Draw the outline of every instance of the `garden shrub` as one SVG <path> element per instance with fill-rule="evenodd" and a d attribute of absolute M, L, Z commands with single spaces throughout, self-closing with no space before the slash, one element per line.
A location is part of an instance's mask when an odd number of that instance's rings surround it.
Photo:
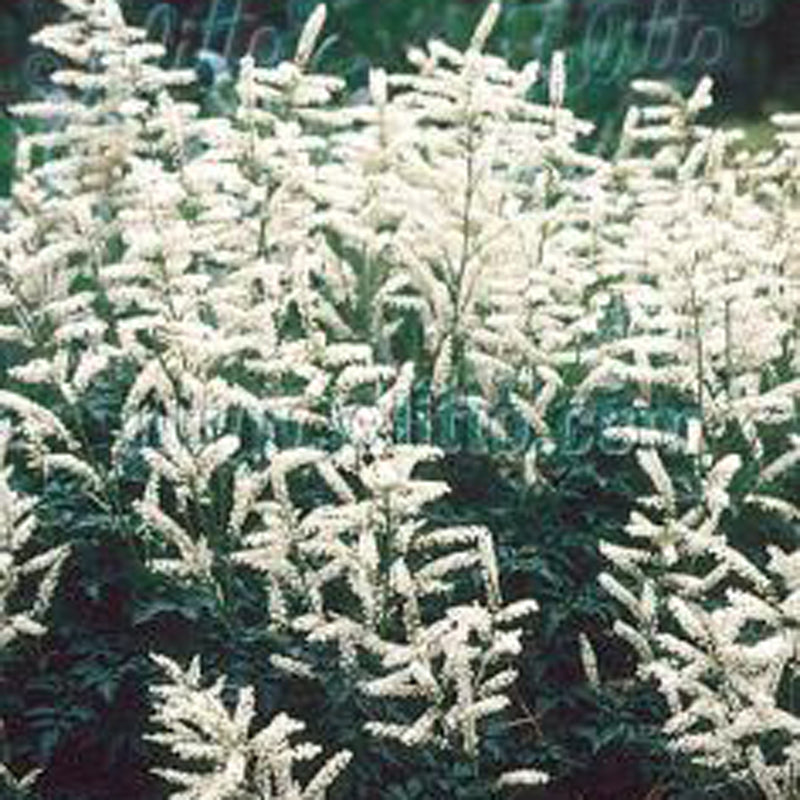
<path fill-rule="evenodd" d="M 797 496 L 800 489 L 797 115 L 779 115 L 776 150 L 749 155 L 729 133 L 702 124 L 713 86 L 703 79 L 687 99 L 668 84 L 638 80 L 616 154 L 604 159 L 584 146 L 593 127 L 566 106 L 570 64 L 562 52 L 516 69 L 485 49 L 503 9 L 491 1 L 462 51 L 436 39 L 408 52 L 413 74 L 372 69 L 364 102 L 352 102 L 344 79 L 311 69 L 327 16 L 320 4 L 305 23 L 293 58 L 271 67 L 241 60 L 231 102 L 209 115 L 186 95 L 195 72 L 162 66 L 163 48 L 126 22 L 115 0 L 64 0 L 68 15 L 35 37 L 68 65 L 52 74 L 64 97 L 15 105 L 14 117 L 35 123 L 21 131 L 8 217 L 0 231 L 0 293 L 3 537 L 2 623 L 4 778 L 13 792 L 51 798 L 455 798 L 687 796 L 692 786 L 780 799 L 794 790 L 798 724 L 792 698 L 795 673 Z"/>

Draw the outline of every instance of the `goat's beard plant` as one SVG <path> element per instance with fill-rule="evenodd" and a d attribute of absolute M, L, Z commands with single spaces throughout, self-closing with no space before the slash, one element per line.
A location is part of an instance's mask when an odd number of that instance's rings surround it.
<path fill-rule="evenodd" d="M 793 663 L 792 606 L 798 447 L 786 434 L 797 414 L 798 329 L 796 119 L 784 116 L 780 151 L 754 160 L 732 152 L 728 139 L 695 123 L 710 94 L 705 81 L 688 101 L 658 83 L 635 86 L 655 102 L 629 117 L 617 157 L 607 161 L 579 152 L 578 137 L 589 129 L 564 107 L 566 79 L 560 54 L 549 67 L 546 104 L 531 102 L 540 66 L 515 71 L 483 51 L 501 8 L 491 2 L 463 54 L 439 41 L 409 53 L 414 75 L 370 74 L 370 102 L 346 107 L 341 79 L 307 71 L 326 14 L 320 5 L 310 17 L 292 61 L 267 70 L 246 59 L 240 64 L 236 106 L 227 117 L 203 117 L 179 92 L 191 76 L 158 68 L 159 47 L 125 24 L 114 0 L 68 0 L 68 18 L 39 37 L 70 65 L 51 76 L 71 99 L 16 107 L 16 114 L 46 121 L 46 130 L 22 138 L 10 220 L 0 236 L 2 336 L 6 349 L 0 407 L 16 424 L 10 441 L 29 486 L 59 478 L 116 534 L 130 541 L 154 573 L 204 595 L 228 636 L 242 632 L 240 594 L 255 593 L 271 652 L 269 669 L 307 692 L 344 694 L 369 745 L 455 753 L 454 786 L 479 794 L 547 780 L 532 754 L 515 768 L 511 752 L 485 775 L 484 733 L 500 731 L 533 599 L 506 603 L 492 532 L 480 524 L 443 524 L 430 509 L 449 492 L 434 464 L 441 455 L 424 424 L 400 433 L 396 423 L 418 380 L 427 382 L 434 407 L 453 391 L 477 421 L 479 441 L 510 444 L 526 430 L 519 482 L 535 483 L 542 440 L 553 436 L 551 406 L 557 396 L 588 404 L 611 392 L 653 407 L 664 398 L 698 414 L 695 425 L 668 436 L 640 424 L 622 424 L 605 434 L 634 448 L 660 494 L 646 501 L 664 520 L 633 516 L 629 532 L 653 540 L 656 555 L 608 543 L 603 551 L 628 577 L 601 580 L 634 618 L 616 627 L 644 660 L 641 676 L 659 679 L 673 714 L 666 729 L 681 750 L 754 777 L 775 798 L 793 746 L 777 754 L 759 743 L 770 730 L 795 737 L 796 719 L 776 701 L 782 671 Z M 344 741 L 312 777 L 302 763 L 319 749 L 288 742 L 303 726 L 276 703 L 268 720 L 250 687 L 239 686 L 236 707 L 224 704 L 225 675 L 204 689 L 200 662 L 186 669 L 164 654 L 154 655 L 169 681 L 153 689 L 153 739 L 170 749 L 175 765 L 160 770 L 183 798 L 321 798 L 371 757 Z M 743 462 L 773 488 L 747 492 L 742 503 L 787 520 L 768 568 L 719 534 L 729 480 Z M 705 491 L 700 505 L 681 517 L 657 448 L 675 451 Z M 49 570 L 36 610 L 41 613 L 65 550 L 54 549 L 33 564 Z M 580 643 L 594 682 L 603 673 L 585 636 Z M 24 618 L 5 616 L 0 641 L 10 640 Z M 374 797 L 378 787 L 355 782 L 349 795 Z M 493 415 L 501 390 L 513 414 Z M 115 398 L 98 401 L 110 384 Z"/>

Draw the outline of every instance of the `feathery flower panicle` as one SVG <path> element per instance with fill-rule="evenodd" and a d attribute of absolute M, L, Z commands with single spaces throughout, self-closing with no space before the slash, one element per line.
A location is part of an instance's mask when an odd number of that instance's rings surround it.
<path fill-rule="evenodd" d="M 564 104 L 566 86 L 567 82 L 566 77 L 566 71 L 565 56 L 564 52 L 559 50 L 554 53 L 550 65 L 550 74 L 548 90 L 549 100 L 551 105 L 557 112 Z"/>
<path fill-rule="evenodd" d="M 548 783 L 550 779 L 549 775 L 543 771 L 532 769 L 524 769 L 505 772 L 498 780 L 497 784 L 499 788 L 522 786 L 537 786 Z"/>
<path fill-rule="evenodd" d="M 252 686 L 239 690 L 235 707 L 231 712 L 222 700 L 225 676 L 203 688 L 199 657 L 185 670 L 166 656 L 153 654 L 152 659 L 167 673 L 168 681 L 152 688 L 155 704 L 152 721 L 162 730 L 147 737 L 150 741 L 167 747 L 186 764 L 182 769 L 157 769 L 158 774 L 181 788 L 170 797 L 187 799 L 225 800 L 243 792 L 258 792 L 260 796 L 284 800 L 322 800 L 330 786 L 347 766 L 352 754 L 343 750 L 328 759 L 303 786 L 294 775 L 297 764 L 316 758 L 321 751 L 320 747 L 307 743 L 292 743 L 292 739 L 304 730 L 305 724 L 281 712 L 256 733 L 251 733 L 256 717 L 256 699 Z"/>
<path fill-rule="evenodd" d="M 501 11 L 501 4 L 498 0 L 494 0 L 488 4 L 484 13 L 474 31 L 468 49 L 478 52 L 483 50 L 488 39 L 499 18 Z"/>
<path fill-rule="evenodd" d="M 645 554 L 665 546 L 659 525 L 634 511 L 627 532 L 647 544 L 638 555 L 635 548 L 602 543 L 601 549 L 625 583 L 605 572 L 599 582 L 626 610 L 634 624 L 618 620 L 614 626 L 615 633 L 632 647 L 640 659 L 639 675 L 655 677 L 668 703 L 671 715 L 664 728 L 675 750 L 689 754 L 696 762 L 753 780 L 763 789 L 782 779 L 776 766 L 753 771 L 753 758 L 763 759 L 767 733 L 780 730 L 790 747 L 800 733 L 800 724 L 780 706 L 779 686 L 793 663 L 794 643 L 782 626 L 781 613 L 794 613 L 793 586 L 788 568 L 790 560 L 779 548 L 768 548 L 772 558 L 765 570 L 730 544 L 723 530 L 723 512 L 735 508 L 730 485 L 743 464 L 738 454 L 725 455 L 702 474 L 694 505 L 682 510 L 667 467 L 654 451 L 639 451 L 639 462 L 659 491 L 659 511 L 668 508 L 667 521 L 680 535 L 671 539 L 658 562 Z M 778 497 L 773 505 L 766 495 L 760 508 L 781 513 L 785 506 Z M 757 624 L 760 635 L 744 634 Z"/>
<path fill-rule="evenodd" d="M 295 63 L 302 69 L 307 65 L 325 22 L 327 10 L 324 4 L 320 3 L 314 9 L 302 31 L 297 47 L 295 55 Z"/>
<path fill-rule="evenodd" d="M 37 554 L 23 558 L 23 553 L 34 539 L 37 523 L 35 511 L 36 501 L 33 497 L 27 497 L 13 488 L 11 482 L 15 469 L 7 463 L 13 431 L 5 420 L 0 425 L 0 651 L 22 636 L 41 636 L 48 630 L 42 623 L 58 584 L 60 572 L 71 548 L 68 544 L 49 548 Z M 38 575 L 35 595 L 30 601 L 22 592 L 22 581 L 32 575 Z"/>

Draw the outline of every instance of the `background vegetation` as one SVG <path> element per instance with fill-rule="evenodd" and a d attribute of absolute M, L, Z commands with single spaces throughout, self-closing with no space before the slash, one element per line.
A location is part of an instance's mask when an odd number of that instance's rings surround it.
<path fill-rule="evenodd" d="M 580 115 L 598 122 L 597 144 L 609 152 L 618 131 L 631 79 L 638 76 L 669 77 L 685 90 L 705 72 L 717 80 L 715 116 L 734 119 L 758 135 L 757 119 L 765 120 L 764 108 L 789 107 L 800 101 L 800 12 L 793 0 L 735 0 L 713 3 L 691 0 L 516 0 L 506 3 L 502 22 L 493 35 L 492 47 L 515 67 L 534 57 L 547 61 L 555 49 L 567 49 L 570 76 L 569 103 Z M 133 24 L 147 25 L 169 46 L 168 62 L 187 66 L 200 48 L 210 47 L 228 56 L 233 63 L 251 47 L 260 63 L 276 63 L 291 53 L 299 31 L 313 4 L 305 0 L 125 0 L 124 11 Z M 368 0 L 330 0 L 330 34 L 317 58 L 317 67 L 345 76 L 352 88 L 364 85 L 370 64 L 393 70 L 406 69 L 405 49 L 436 35 L 460 47 L 466 44 L 483 5 L 469 0 L 386 0 L 379 5 Z M 46 89 L 46 75 L 54 66 L 26 44 L 31 33 L 58 16 L 58 4 L 44 0 L 8 0 L 0 10 L 0 194 L 8 192 L 14 139 L 10 125 L 3 121 L 2 105 Z"/>

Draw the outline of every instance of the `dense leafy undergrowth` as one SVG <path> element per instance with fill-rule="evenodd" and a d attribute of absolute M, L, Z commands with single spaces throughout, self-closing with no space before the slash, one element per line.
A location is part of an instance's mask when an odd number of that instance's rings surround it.
<path fill-rule="evenodd" d="M 293 60 L 267 70 L 243 59 L 230 104 L 202 115 L 186 93 L 193 74 L 159 67 L 160 48 L 126 24 L 114 0 L 68 0 L 65 19 L 37 36 L 71 66 L 52 75 L 64 98 L 15 106 L 21 129 L 8 219 L 0 233 L 0 682 L 0 757 L 8 796 L 69 800 L 412 798 L 788 798 L 798 791 L 797 651 L 800 517 L 798 167 L 800 118 L 780 115 L 775 150 L 750 155 L 734 135 L 701 125 L 712 87 L 704 80 L 687 99 L 665 84 L 639 81 L 615 157 L 605 160 L 580 147 L 590 128 L 564 107 L 565 60 L 515 70 L 482 50 L 502 9 L 491 2 L 464 53 L 437 41 L 408 53 L 414 74 L 370 73 L 369 100 L 345 103 L 344 82 L 307 69 L 326 19 L 322 5 L 310 15 Z"/>

